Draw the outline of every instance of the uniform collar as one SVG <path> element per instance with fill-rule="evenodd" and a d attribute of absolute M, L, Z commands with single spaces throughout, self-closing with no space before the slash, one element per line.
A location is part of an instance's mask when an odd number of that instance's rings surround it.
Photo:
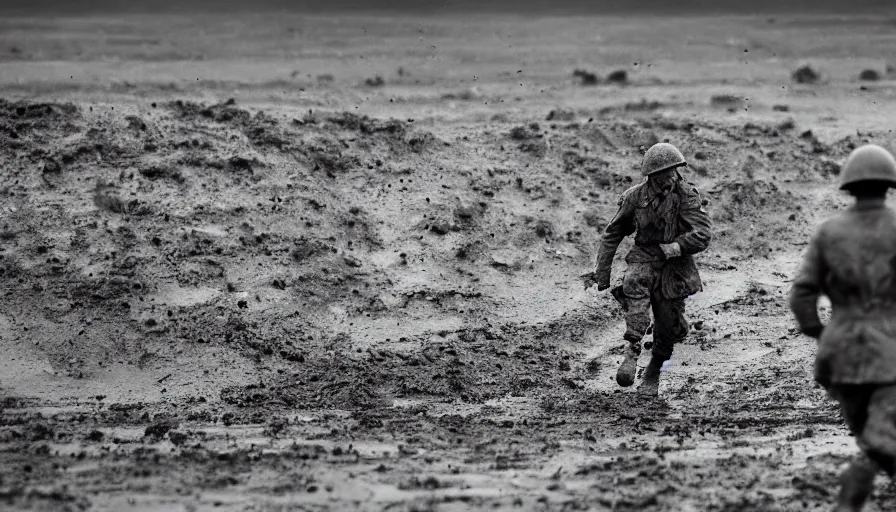
<path fill-rule="evenodd" d="M 679 178 L 677 182 L 667 191 L 662 189 L 652 180 L 648 178 L 645 182 L 645 191 L 649 200 L 656 200 L 658 197 L 660 201 L 664 199 L 673 192 L 677 190 L 681 185 L 682 180 Z"/>
<path fill-rule="evenodd" d="M 863 211 L 881 209 L 886 207 L 885 202 L 885 198 L 876 198 L 874 199 L 865 199 L 857 200 L 851 208 L 858 211 Z"/>

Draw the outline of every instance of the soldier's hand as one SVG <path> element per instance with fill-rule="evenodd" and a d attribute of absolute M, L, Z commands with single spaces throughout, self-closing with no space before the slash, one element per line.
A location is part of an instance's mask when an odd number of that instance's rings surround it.
<path fill-rule="evenodd" d="M 579 276 L 583 281 L 585 290 L 588 290 L 591 286 L 598 285 L 598 289 L 601 289 L 597 274 L 594 272 L 590 272 Z"/>
<path fill-rule="evenodd" d="M 806 328 L 802 330 L 803 334 L 816 339 L 820 338 L 823 332 L 824 326 L 816 326 L 812 327 Z"/>
<path fill-rule="evenodd" d="M 665 258 L 668 259 L 681 256 L 681 248 L 678 242 L 674 242 L 667 244 L 658 244 L 663 253 Z"/>

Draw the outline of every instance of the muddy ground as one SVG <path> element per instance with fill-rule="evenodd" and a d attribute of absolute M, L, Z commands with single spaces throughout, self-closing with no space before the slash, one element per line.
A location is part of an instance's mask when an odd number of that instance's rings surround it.
<path fill-rule="evenodd" d="M 813 342 L 797 334 L 785 304 L 789 283 L 812 228 L 846 202 L 833 185 L 847 152 L 868 141 L 892 147 L 888 25 L 858 18 L 702 18 L 656 19 L 478 17 L 439 20 L 258 14 L 252 16 L 0 19 L 0 190 L 3 198 L 0 237 L 0 500 L 6 510 L 645 510 L 654 511 L 827 510 L 835 491 L 835 473 L 856 450 L 834 404 L 812 380 Z M 688 302 L 692 333 L 663 371 L 660 400 L 645 400 L 613 383 L 621 356 L 622 312 L 607 294 L 583 290 L 577 276 L 589 270 L 603 226 L 612 218 L 619 193 L 637 181 L 641 151 L 663 139 L 677 144 L 693 164 L 686 177 L 699 187 L 716 224 L 716 240 L 698 259 L 706 289 Z M 870 511 L 896 508 L 896 491 L 881 478 Z M 791 72 L 807 62 L 820 73 L 815 83 L 795 83 Z M 877 81 L 858 80 L 865 68 L 878 71 Z"/>

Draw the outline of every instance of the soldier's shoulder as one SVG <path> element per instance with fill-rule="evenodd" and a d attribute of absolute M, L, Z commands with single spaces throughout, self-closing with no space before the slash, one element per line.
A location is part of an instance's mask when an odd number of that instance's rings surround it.
<path fill-rule="evenodd" d="M 636 197 L 644 187 L 646 184 L 646 182 L 641 182 L 637 184 L 630 187 L 621 193 L 620 198 L 620 202 L 630 198 Z"/>
<path fill-rule="evenodd" d="M 699 190 L 695 184 L 689 182 L 681 181 L 679 185 L 682 193 L 687 197 L 695 197 L 699 198 L 700 194 Z"/>
<path fill-rule="evenodd" d="M 826 219 L 819 224 L 815 233 L 815 238 L 821 241 L 833 236 L 836 237 L 841 234 L 853 232 L 857 225 L 857 220 L 848 210 L 836 214 Z"/>
<path fill-rule="evenodd" d="M 692 204 L 702 206 L 706 204 L 697 187 L 692 183 L 681 181 L 678 185 L 678 193 L 684 204 Z"/>

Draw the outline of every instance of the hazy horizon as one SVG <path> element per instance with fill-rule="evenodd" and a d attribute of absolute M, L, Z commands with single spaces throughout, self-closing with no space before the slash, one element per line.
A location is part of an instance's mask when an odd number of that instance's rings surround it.
<path fill-rule="evenodd" d="M 756 0 L 749 2 L 726 0 L 686 0 L 673 3 L 660 0 L 644 0 L 634 3 L 629 0 L 607 0 L 595 1 L 571 0 L 451 0 L 428 1 L 410 0 L 259 0 L 250 3 L 243 0 L 84 0 L 76 2 L 60 0 L 2 0 L 0 4 L 0 12 L 8 14 L 33 15 L 68 15 L 114 13 L 214 12 L 231 11 L 236 12 L 282 10 L 300 13 L 353 12 L 402 12 L 427 14 L 472 12 L 527 13 L 647 14 L 651 13 L 714 14 L 720 13 L 753 14 L 791 13 L 796 14 L 853 13 L 871 14 L 878 12 L 885 16 L 894 11 L 892 4 L 878 0 L 855 0 L 850 2 L 826 0 L 799 0 L 786 2 L 771 0 Z"/>

